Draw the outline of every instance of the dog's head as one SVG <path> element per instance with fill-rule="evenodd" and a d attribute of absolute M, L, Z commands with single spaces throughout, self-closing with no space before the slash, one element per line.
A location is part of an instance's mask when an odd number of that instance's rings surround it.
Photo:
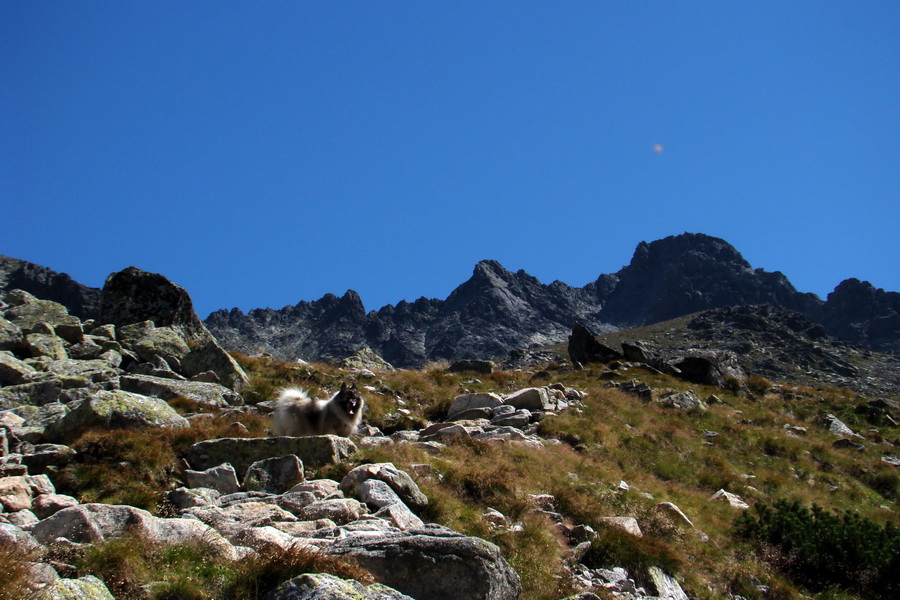
<path fill-rule="evenodd" d="M 364 402 L 355 384 L 348 388 L 343 382 L 341 389 L 337 396 L 336 400 L 348 416 L 355 417 L 363 408 Z"/>

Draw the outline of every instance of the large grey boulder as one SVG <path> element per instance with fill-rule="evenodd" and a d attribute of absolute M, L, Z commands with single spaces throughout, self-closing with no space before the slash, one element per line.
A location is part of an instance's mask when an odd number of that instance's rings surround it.
<path fill-rule="evenodd" d="M 350 523 L 358 520 L 368 512 L 366 506 L 357 500 L 346 498 L 332 498 L 334 499 L 317 500 L 301 508 L 297 514 L 300 519 L 306 521 L 314 521 L 322 519 L 328 519 L 340 525 Z"/>
<path fill-rule="evenodd" d="M 170 406 L 162 400 L 118 390 L 113 391 L 99 391 L 83 402 L 59 421 L 47 428 L 46 434 L 49 439 L 66 439 L 76 437 L 89 428 L 130 429 L 148 427 L 185 428 L 190 426 L 189 421 L 180 415 Z"/>
<path fill-rule="evenodd" d="M 129 374 L 120 376 L 119 381 L 121 389 L 127 391 L 148 396 L 153 396 L 169 401 L 178 398 L 187 398 L 204 407 L 221 407 L 243 405 L 243 400 L 241 396 L 227 387 L 213 383 L 180 380 L 139 374 Z"/>
<path fill-rule="evenodd" d="M 68 358 L 65 343 L 63 339 L 53 334 L 40 332 L 36 333 L 28 333 L 25 337 L 25 350 L 31 358 L 40 358 L 45 357 L 54 360 L 63 360 Z"/>
<path fill-rule="evenodd" d="M 472 409 L 487 408 L 491 409 L 500 406 L 503 402 L 502 398 L 496 394 L 492 393 L 471 393 L 459 395 L 454 398 L 448 411 L 447 419 L 449 420 L 459 414 Z"/>
<path fill-rule="evenodd" d="M 268 458 L 284 456 L 292 454 L 297 456 L 305 466 L 315 468 L 344 461 L 356 450 L 355 445 L 346 438 L 331 435 L 319 436 L 252 438 L 222 438 L 200 442 L 191 447 L 186 456 L 188 462 L 195 470 L 203 470 L 229 461 L 241 477 L 254 462 Z"/>
<path fill-rule="evenodd" d="M 390 487 L 406 505 L 415 511 L 420 511 L 428 505 L 428 498 L 421 491 L 413 479 L 405 472 L 397 468 L 391 463 L 375 463 L 361 465 L 351 470 L 341 481 L 340 488 L 346 495 L 355 495 L 359 485 L 370 479 L 374 479 L 382 481 Z"/>
<path fill-rule="evenodd" d="M 206 488 L 214 490 L 222 494 L 231 494 L 237 492 L 240 488 L 234 467 L 229 462 L 215 467 L 200 471 L 185 469 L 183 474 L 185 482 L 188 488 Z"/>
<path fill-rule="evenodd" d="M 182 335 L 170 327 L 154 327 L 130 343 L 130 348 L 144 361 L 150 361 L 155 357 L 161 357 L 171 365 L 178 365 L 182 358 L 190 352 L 190 348 Z"/>
<path fill-rule="evenodd" d="M 480 538 L 468 537 L 434 524 L 424 527 L 405 531 L 384 531 L 379 535 L 347 536 L 334 542 L 324 550 L 327 554 L 353 557 L 360 566 L 372 572 L 380 582 L 414 598 L 426 598 L 433 600 L 515 600 L 522 591 L 519 577 L 502 556 L 498 547 Z"/>
<path fill-rule="evenodd" d="M 261 491 L 276 494 L 282 494 L 305 480 L 303 464 L 295 454 L 286 456 L 269 458 L 254 462 L 248 469 L 244 477 L 243 484 L 245 491 Z"/>
<path fill-rule="evenodd" d="M 194 311 L 192 301 L 186 290 L 170 281 L 162 275 L 146 272 L 134 267 L 129 267 L 121 271 L 111 274 L 107 279 L 101 292 L 99 321 L 119 327 L 150 320 L 157 327 L 170 327 L 182 335 L 188 343 L 203 344 L 214 339 Z"/>
<path fill-rule="evenodd" d="M 106 384 L 110 387 L 117 387 L 117 380 L 121 371 L 111 366 L 108 361 L 103 359 L 83 360 L 64 359 L 51 361 L 46 364 L 46 371 L 62 381 L 64 388 L 87 387 L 94 383 L 99 384 L 114 383 Z"/>
<path fill-rule="evenodd" d="M 0 385 L 4 386 L 20 384 L 26 382 L 37 373 L 36 369 L 27 363 L 15 357 L 11 352 L 5 351 L 0 351 Z"/>
<path fill-rule="evenodd" d="M 298 522 L 298 517 L 274 504 L 259 502 L 249 501 L 225 507 L 199 506 L 185 509 L 182 515 L 209 525 L 228 539 L 232 540 L 244 530 L 251 527 L 262 527 L 278 523 Z"/>
<path fill-rule="evenodd" d="M 224 538 L 206 524 L 194 519 L 153 517 L 148 511 L 125 505 L 109 505 L 91 503 L 62 509 L 34 525 L 31 532 L 35 539 L 44 544 L 48 544 L 60 537 L 76 543 L 98 543 L 106 540 L 128 536 L 138 536 L 158 544 L 177 544 L 192 541 L 202 541 L 224 557 L 236 558 L 235 550 Z"/>
<path fill-rule="evenodd" d="M 24 303 L 6 310 L 5 317 L 24 332 L 31 332 L 40 324 L 47 324 L 50 328 L 50 332 L 71 343 L 80 342 L 83 338 L 82 321 L 77 317 L 69 315 L 67 308 L 61 304 L 47 300 L 32 299 Z"/>
<path fill-rule="evenodd" d="M 60 378 L 50 377 L 49 378 L 22 384 L 3 387 L 0 391 L 0 409 L 15 407 L 22 405 L 42 405 L 55 402 L 59 399 L 63 389 L 63 382 Z"/>
<path fill-rule="evenodd" d="M 265 600 L 345 600 L 349 599 L 360 600 L 415 600 L 382 584 L 374 584 L 367 586 L 352 580 L 344 580 L 329 574 L 304 574 L 287 581 L 265 596 Z"/>
<path fill-rule="evenodd" d="M 553 410 L 556 404 L 550 395 L 549 390 L 545 387 L 536 387 L 534 388 L 527 388 L 516 392 L 505 398 L 504 404 L 513 406 L 517 409 L 526 409 L 532 411 L 542 411 Z"/>
<path fill-rule="evenodd" d="M 181 363 L 181 373 L 188 377 L 195 377 L 211 370 L 227 388 L 238 391 L 249 385 L 249 378 L 233 357 L 214 341 L 209 342 L 190 351 L 183 359 Z"/>
<path fill-rule="evenodd" d="M 7 350 L 14 351 L 20 349 L 24 346 L 24 336 L 20 328 L 3 317 L 0 317 L 0 350 Z"/>

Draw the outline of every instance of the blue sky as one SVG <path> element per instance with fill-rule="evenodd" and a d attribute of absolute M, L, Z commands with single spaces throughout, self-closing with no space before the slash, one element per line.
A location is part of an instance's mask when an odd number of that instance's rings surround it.
<path fill-rule="evenodd" d="M 890 291 L 900 290 L 897 254 L 900 194 L 900 1 L 511 2 L 0 2 L 0 253 L 42 264 L 98 288 L 108 274 L 131 265 L 165 275 L 189 290 L 201 317 L 218 308 L 278 307 L 355 288 L 369 310 L 407 298 L 446 297 L 482 259 L 498 259 L 506 268 L 579 286 L 628 264 L 636 244 L 687 231 L 723 237 L 755 266 L 784 272 L 798 289 L 824 296 L 846 277 L 858 277 Z"/>

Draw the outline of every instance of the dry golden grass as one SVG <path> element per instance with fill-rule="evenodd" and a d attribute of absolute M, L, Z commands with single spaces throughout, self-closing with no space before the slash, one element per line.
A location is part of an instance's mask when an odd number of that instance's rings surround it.
<path fill-rule="evenodd" d="M 533 384 L 531 371 L 500 371 L 487 376 L 449 373 L 439 364 L 427 370 L 382 372 L 373 380 L 360 381 L 368 407 L 366 421 L 388 431 L 443 419 L 454 396 L 471 391 L 505 392 L 555 381 L 588 393 L 583 405 L 543 419 L 538 433 L 563 443 L 540 448 L 467 442 L 451 443 L 437 456 L 405 443 L 361 450 L 347 463 L 323 469 L 320 475 L 338 479 L 360 462 L 391 462 L 412 473 L 414 464 L 428 464 L 435 475 L 416 478 L 430 501 L 421 518 L 496 542 L 523 580 L 523 600 L 557 599 L 573 592 L 563 566 L 571 545 L 547 516 L 535 511 L 531 495 L 550 494 L 555 498 L 555 509 L 567 525 L 588 524 L 603 533 L 589 559 L 598 565 L 642 567 L 652 563 L 674 570 L 692 598 L 720 598 L 736 593 L 754 599 L 756 581 L 770 586 L 772 599 L 797 600 L 801 595 L 788 579 L 757 562 L 747 545 L 732 537 L 735 509 L 708 499 L 718 488 L 737 493 L 750 503 L 786 497 L 840 512 L 848 507 L 877 522 L 898 521 L 896 510 L 900 480 L 895 469 L 879 461 L 887 446 L 877 442 L 900 438 L 900 428 L 883 428 L 876 437 L 853 408 L 864 399 L 845 390 L 774 385 L 757 380 L 752 397 L 737 390 L 694 385 L 640 369 L 625 371 L 617 381 L 634 378 L 653 386 L 655 399 L 665 390 L 693 390 L 702 400 L 714 393 L 721 401 L 705 411 L 679 411 L 607 387 L 600 365 L 580 371 L 551 370 L 549 379 Z M 162 432 L 93 432 L 76 442 L 81 460 L 63 470 L 63 478 L 79 498 L 131 503 L 152 509 L 176 477 L 178 460 L 194 442 L 215 437 L 265 436 L 270 422 L 265 416 L 239 417 L 248 430 L 241 435 L 231 425 L 237 417 L 226 414 L 193 421 L 191 429 Z M 248 393 L 252 401 L 269 400 L 278 387 L 295 384 L 323 397 L 349 375 L 333 365 L 301 365 L 238 357 L 254 383 Z M 816 419 L 830 411 L 869 438 L 862 452 L 832 448 L 834 437 Z M 608 530 L 599 519 L 608 516 L 635 516 L 645 533 L 639 541 Z M 662 501 L 674 502 L 691 518 L 696 530 L 674 523 L 654 509 Z M 492 527 L 482 515 L 491 507 L 522 525 L 514 530 Z M 784 425 L 806 427 L 806 436 L 791 437 Z M 616 488 L 622 479 L 632 488 L 627 492 Z M 400 408 L 409 412 L 404 418 L 394 418 Z M 193 597 L 185 586 L 181 597 Z"/>

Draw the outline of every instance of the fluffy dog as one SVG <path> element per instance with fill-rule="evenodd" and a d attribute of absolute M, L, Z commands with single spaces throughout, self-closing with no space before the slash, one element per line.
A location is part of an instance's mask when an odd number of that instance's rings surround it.
<path fill-rule="evenodd" d="M 340 391 L 328 400 L 318 400 L 310 397 L 305 390 L 294 388 L 283 389 L 278 395 L 278 404 L 273 416 L 273 433 L 277 436 L 299 436 L 332 434 L 347 437 L 355 431 L 361 421 L 362 413 L 365 404 L 355 385 L 348 388 L 343 382 Z"/>

